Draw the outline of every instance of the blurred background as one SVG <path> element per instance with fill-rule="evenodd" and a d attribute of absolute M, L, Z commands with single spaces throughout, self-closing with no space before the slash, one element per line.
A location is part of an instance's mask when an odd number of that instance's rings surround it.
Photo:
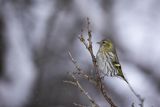
<path fill-rule="evenodd" d="M 64 84 L 62 80 L 71 80 L 67 73 L 74 71 L 74 67 L 67 55 L 67 51 L 70 50 L 73 56 L 78 62 L 82 68 L 89 72 L 93 72 L 91 61 L 89 54 L 83 45 L 79 41 L 77 38 L 85 24 L 86 17 L 89 17 L 91 22 L 91 28 L 93 37 L 94 53 L 96 53 L 99 47 L 96 43 L 98 41 L 105 38 L 111 38 L 114 42 L 117 48 L 117 51 L 122 67 L 125 76 L 137 93 L 141 95 L 145 99 L 144 103 L 144 107 L 160 107 L 160 28 L 160 0 L 131 0 L 133 1 L 125 0 L 0 0 L 0 107 L 74 107 L 72 102 L 81 103 L 79 104 L 89 105 L 88 99 L 80 93 L 78 89 L 68 84 Z M 110 96 L 119 107 L 130 107 L 133 102 L 135 103 L 135 107 L 138 107 L 139 102 L 123 80 L 117 78 L 105 77 L 106 87 Z M 101 107 L 110 107 L 105 101 L 96 88 L 83 81 L 81 82 L 85 88 Z"/>

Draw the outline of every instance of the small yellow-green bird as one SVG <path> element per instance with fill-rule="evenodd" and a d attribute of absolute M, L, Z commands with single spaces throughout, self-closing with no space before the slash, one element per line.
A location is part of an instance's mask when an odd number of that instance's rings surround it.
<path fill-rule="evenodd" d="M 140 100 L 141 104 L 143 104 L 144 99 L 138 94 L 137 94 L 129 83 L 124 76 L 122 71 L 121 66 L 119 62 L 118 57 L 116 53 L 115 47 L 111 40 L 107 39 L 106 40 L 102 40 L 102 41 L 96 43 L 100 44 L 100 47 L 97 53 L 96 58 L 98 69 L 105 75 L 110 76 L 114 76 L 121 77 L 125 82 L 126 80 L 126 82 L 131 90 L 138 99 Z"/>
<path fill-rule="evenodd" d="M 121 66 L 119 62 L 118 57 L 116 53 L 115 47 L 112 41 L 108 39 L 104 40 L 103 40 L 99 42 L 97 42 L 100 46 L 100 47 L 97 53 L 96 58 L 97 63 L 98 67 L 98 68 L 104 75 L 111 76 L 118 76 L 120 77 L 128 83 L 128 82 L 124 76 L 122 71 Z"/>

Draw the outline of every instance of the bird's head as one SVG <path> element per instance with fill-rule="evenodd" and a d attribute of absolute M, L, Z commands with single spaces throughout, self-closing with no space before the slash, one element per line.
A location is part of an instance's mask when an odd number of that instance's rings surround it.
<path fill-rule="evenodd" d="M 105 51 L 108 51 L 113 49 L 113 44 L 111 40 L 107 39 L 103 40 L 99 41 L 101 42 L 97 42 L 100 46 L 101 49 Z"/>

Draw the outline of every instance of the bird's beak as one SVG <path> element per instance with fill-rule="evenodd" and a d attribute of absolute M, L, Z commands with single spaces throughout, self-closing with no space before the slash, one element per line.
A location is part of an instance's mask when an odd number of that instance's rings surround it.
<path fill-rule="evenodd" d="M 101 44 L 101 42 L 97 42 L 97 44 Z"/>

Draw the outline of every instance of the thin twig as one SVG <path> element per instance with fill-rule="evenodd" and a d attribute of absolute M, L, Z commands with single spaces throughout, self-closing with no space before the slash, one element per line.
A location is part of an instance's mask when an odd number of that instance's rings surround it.
<path fill-rule="evenodd" d="M 76 86 L 78 85 L 75 83 L 76 82 L 64 80 L 63 82 L 66 83 Z"/>
<path fill-rule="evenodd" d="M 80 107 L 88 107 L 90 106 L 81 105 L 83 104 L 73 103 L 75 106 Z"/>
<path fill-rule="evenodd" d="M 93 77 L 89 76 L 86 74 L 82 72 L 73 72 L 73 74 L 79 77 L 82 77 L 90 82 L 96 86 L 97 86 L 97 82 L 96 81 Z"/>
<path fill-rule="evenodd" d="M 87 75 L 87 74 L 84 73 L 84 70 L 82 70 L 76 60 L 75 60 L 69 50 L 68 53 L 68 54 L 71 60 L 75 67 L 77 71 L 78 72 L 73 72 L 73 74 L 78 74 L 76 75 L 81 76 L 88 80 L 90 82 L 94 84 L 95 85 L 97 85 L 97 83 L 93 77 L 92 79 L 92 77 Z"/>
<path fill-rule="evenodd" d="M 140 107 L 143 107 L 144 99 L 138 94 L 137 94 L 128 81 L 128 85 L 130 89 L 138 99 L 140 102 L 139 106 L 140 104 Z"/>
<path fill-rule="evenodd" d="M 72 77 L 75 81 L 80 90 L 83 94 L 87 96 L 90 101 L 90 102 L 95 104 L 95 102 L 90 96 L 88 93 L 88 92 L 85 91 L 77 79 L 73 74 Z"/>
<path fill-rule="evenodd" d="M 85 90 L 80 83 L 76 77 L 72 74 L 71 73 L 71 77 L 72 77 L 74 81 L 65 81 L 63 82 L 68 83 L 75 86 L 79 88 L 81 92 L 82 93 L 87 97 L 92 105 L 95 105 L 95 107 L 99 107 L 97 103 L 96 105 L 96 103 L 91 97 L 88 93 L 86 90 L 85 92 Z"/>
<path fill-rule="evenodd" d="M 81 72 L 82 71 L 80 67 L 77 63 L 76 61 L 72 56 L 69 50 L 68 52 L 69 58 L 70 58 L 72 62 L 75 66 L 78 71 Z"/>

